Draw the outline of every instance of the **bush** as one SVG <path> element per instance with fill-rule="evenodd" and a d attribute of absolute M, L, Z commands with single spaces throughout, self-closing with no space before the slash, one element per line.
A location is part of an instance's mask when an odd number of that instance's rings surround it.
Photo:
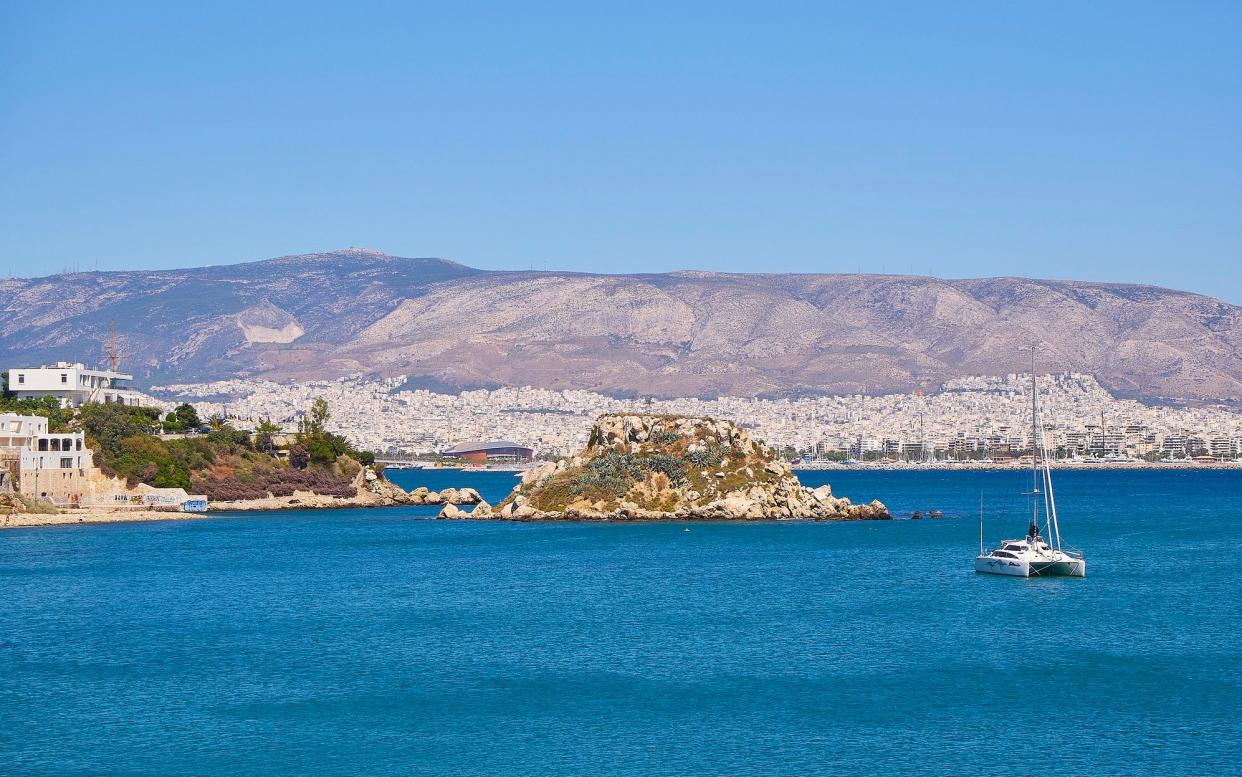
<path fill-rule="evenodd" d="M 302 443 L 298 443 L 291 448 L 289 452 L 289 462 L 291 466 L 297 469 L 304 469 L 308 466 L 310 459 L 309 452 L 306 445 Z"/>
<path fill-rule="evenodd" d="M 670 483 L 674 485 L 680 485 L 686 482 L 686 474 L 683 460 L 679 457 L 666 454 L 654 454 L 643 460 L 643 464 L 648 470 L 666 475 Z"/>
<path fill-rule="evenodd" d="M 173 433 L 186 431 L 190 429 L 197 429 L 201 423 L 196 410 L 191 404 L 183 403 L 168 413 L 163 423 L 164 431 Z"/>
<path fill-rule="evenodd" d="M 123 441 L 136 435 L 149 435 L 158 428 L 158 410 L 154 408 L 109 404 L 88 403 L 78 410 L 79 420 L 86 435 L 97 443 L 106 456 L 120 456 Z"/>
<path fill-rule="evenodd" d="M 214 429 L 206 435 L 206 440 L 210 443 L 228 448 L 232 452 L 240 448 L 251 449 L 252 445 L 249 433 L 234 428 L 225 424 Z"/>
<path fill-rule="evenodd" d="M 150 484 L 158 488 L 181 488 L 189 492 L 191 488 L 191 480 L 189 471 L 182 466 L 172 462 L 160 464 Z"/>
<path fill-rule="evenodd" d="M 309 491 L 317 494 L 333 496 L 354 496 L 355 490 L 351 483 L 326 470 L 320 469 L 307 469 L 303 470 L 281 467 L 265 472 L 256 472 L 254 479 L 248 482 L 235 477 L 214 475 L 194 480 L 194 486 L 212 500 L 228 501 L 265 498 L 270 494 L 276 497 L 289 497 L 296 491 Z"/>
<path fill-rule="evenodd" d="M 644 478 L 648 471 L 665 474 L 673 485 L 680 485 L 686 481 L 685 465 L 681 458 L 667 454 L 655 454 L 642 457 L 634 454 L 611 451 L 592 460 L 583 472 L 570 481 L 568 489 L 571 494 L 578 495 L 593 493 L 620 497 L 628 492 L 635 482 Z"/>
<path fill-rule="evenodd" d="M 715 444 L 709 444 L 703 448 L 688 452 L 685 457 L 685 460 L 694 467 L 700 469 L 706 469 L 718 466 L 724 461 L 724 455 L 719 445 Z"/>
<path fill-rule="evenodd" d="M 307 446 L 308 454 L 310 462 L 324 465 L 334 463 L 337 458 L 337 454 L 330 442 L 324 439 L 314 439 Z"/>
<path fill-rule="evenodd" d="M 673 430 L 657 430 L 652 432 L 649 438 L 650 442 L 659 446 L 668 446 L 676 443 L 683 437 L 679 433 Z"/>
<path fill-rule="evenodd" d="M 374 453 L 370 451 L 362 451 L 357 454 L 357 458 L 360 464 L 364 466 L 370 466 L 374 464 L 376 457 Z"/>
<path fill-rule="evenodd" d="M 575 478 L 569 486 L 572 494 L 581 494 L 591 491 L 600 491 L 610 495 L 619 496 L 627 492 L 635 480 L 643 476 L 643 467 L 637 455 L 611 451 L 594 459 L 587 465 L 586 470 Z"/>

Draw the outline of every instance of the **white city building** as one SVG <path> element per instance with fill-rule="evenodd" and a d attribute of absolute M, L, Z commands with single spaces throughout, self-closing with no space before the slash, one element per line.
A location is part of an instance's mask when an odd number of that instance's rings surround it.
<path fill-rule="evenodd" d="M 91 479 L 95 472 L 92 450 L 85 444 L 83 432 L 49 432 L 47 419 L 39 416 L 26 416 L 8 413 L 0 415 L 0 461 L 10 486 L 27 496 L 41 498 L 57 504 L 80 504 L 91 489 Z"/>
<path fill-rule="evenodd" d="M 732 419 L 769 444 L 819 456 L 885 453 L 915 460 L 934 457 L 1009 458 L 1020 456 L 1029 446 L 1029 375 L 975 376 L 948 381 L 939 392 L 924 395 L 816 396 L 777 400 L 737 397 L 626 400 L 582 390 L 555 390 L 512 387 L 445 394 L 407 387 L 403 376 L 377 380 L 358 375 L 331 380 L 280 383 L 250 378 L 152 388 L 174 401 L 192 401 L 201 415 L 225 414 L 241 427 L 267 418 L 292 430 L 316 397 L 325 399 L 330 407 L 329 429 L 346 436 L 361 449 L 392 453 L 437 452 L 468 439 L 511 439 L 547 454 L 570 455 L 585 445 L 594 418 L 603 413 L 671 413 Z M 1055 444 L 1057 458 L 1158 456 L 1163 450 L 1177 460 L 1220 438 L 1242 441 L 1242 413 L 1222 406 L 1160 407 L 1114 397 L 1088 374 L 1041 375 L 1038 380 L 1049 440 Z M 1196 435 L 1202 444 L 1190 445 Z"/>
<path fill-rule="evenodd" d="M 110 403 L 138 406 L 149 402 L 145 395 L 129 386 L 132 375 L 108 370 L 87 368 L 83 363 L 58 362 L 53 365 L 45 365 L 35 368 L 13 368 L 8 371 L 8 388 L 20 399 L 38 399 L 49 396 L 56 397 L 63 407 L 77 407 L 89 402 Z"/>

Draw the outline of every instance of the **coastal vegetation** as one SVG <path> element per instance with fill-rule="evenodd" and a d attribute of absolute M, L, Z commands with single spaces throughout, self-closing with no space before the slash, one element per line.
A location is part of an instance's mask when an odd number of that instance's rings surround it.
<path fill-rule="evenodd" d="M 73 417 L 73 410 L 62 408 L 56 398 L 46 397 L 39 399 L 17 399 L 6 392 L 0 395 L 0 413 L 11 413 L 30 416 L 40 416 L 48 419 L 50 432 L 60 432 L 69 430 L 69 423 Z"/>
<path fill-rule="evenodd" d="M 234 428 L 224 418 L 213 418 L 203 425 L 192 405 L 182 404 L 162 417 L 157 408 L 90 403 L 75 410 L 45 407 L 41 402 L 38 408 L 54 415 L 62 427 L 81 429 L 95 455 L 96 465 L 107 475 L 123 478 L 130 486 L 142 483 L 155 487 L 182 488 L 188 492 L 205 494 L 212 501 L 231 501 L 290 496 L 298 490 L 326 496 L 353 496 L 357 489 L 355 481 L 362 468 L 375 460 L 372 453 L 356 451 L 345 438 L 324 428 L 330 416 L 326 401 L 316 400 L 303 424 L 288 443 L 277 444 L 281 428 L 263 421 L 254 433 Z"/>
<path fill-rule="evenodd" d="M 162 423 L 163 431 L 170 433 L 182 433 L 200 428 L 202 424 L 195 408 L 187 403 L 182 403 L 168 413 Z"/>

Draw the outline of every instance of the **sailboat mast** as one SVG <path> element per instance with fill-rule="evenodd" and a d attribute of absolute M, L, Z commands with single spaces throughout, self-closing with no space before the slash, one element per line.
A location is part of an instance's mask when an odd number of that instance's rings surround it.
<path fill-rule="evenodd" d="M 1035 375 L 1036 361 L 1035 346 L 1031 345 L 1032 356 L 1031 360 L 1032 408 L 1032 431 L 1031 435 L 1032 457 L 1032 497 L 1031 501 L 1032 511 L 1031 526 L 1038 528 L 1038 500 L 1040 491 L 1039 484 L 1039 443 L 1037 435 L 1037 404 Z"/>
<path fill-rule="evenodd" d="M 1046 494 L 1046 500 L 1048 511 L 1048 517 L 1051 527 L 1051 538 L 1055 543 L 1057 550 L 1061 550 L 1061 543 L 1059 533 L 1059 526 L 1050 469 L 1047 459 L 1045 457 L 1044 467 L 1044 471 Z"/>
<path fill-rule="evenodd" d="M 1056 513 L 1055 498 L 1053 490 L 1050 468 L 1045 445 L 1044 432 L 1038 418 L 1038 410 L 1035 353 L 1034 345 L 1032 351 L 1032 418 L 1033 422 L 1032 435 L 1033 443 L 1032 460 L 1036 481 L 1042 475 L 1044 487 L 1043 496 L 1045 511 L 1046 529 L 1049 539 L 1060 550 L 1059 526 Z M 1038 500 L 1033 498 L 1033 523 L 1038 527 Z"/>
<path fill-rule="evenodd" d="M 1059 527 L 1050 467 L 1045 444 L 1044 430 L 1041 425 L 1040 431 L 1040 440 L 1041 446 L 1044 450 L 1043 460 L 1046 520 L 1049 530 L 1049 540 L 1056 544 L 1056 549 L 1060 549 Z"/>

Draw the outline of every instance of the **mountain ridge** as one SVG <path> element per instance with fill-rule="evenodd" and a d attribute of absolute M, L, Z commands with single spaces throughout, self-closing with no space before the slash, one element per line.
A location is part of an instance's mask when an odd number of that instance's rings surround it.
<path fill-rule="evenodd" d="M 1242 400 L 1242 309 L 1208 296 L 1143 284 L 1019 278 L 942 279 L 909 275 L 676 272 L 631 274 L 482 270 L 438 258 L 407 258 L 356 248 L 197 268 L 80 273 L 0 281 L 5 303 L 0 321 L 0 364 L 17 365 L 64 359 L 98 362 L 113 320 L 125 342 L 128 368 L 143 380 L 197 380 L 236 376 L 323 378 L 355 373 L 408 376 L 446 386 L 530 385 L 644 395 L 750 395 L 869 393 L 933 389 L 946 379 L 973 374 L 1002 374 L 1023 370 L 1022 344 L 1042 341 L 1041 368 L 1090 372 L 1112 391 L 1135 396 L 1206 400 Z"/>

